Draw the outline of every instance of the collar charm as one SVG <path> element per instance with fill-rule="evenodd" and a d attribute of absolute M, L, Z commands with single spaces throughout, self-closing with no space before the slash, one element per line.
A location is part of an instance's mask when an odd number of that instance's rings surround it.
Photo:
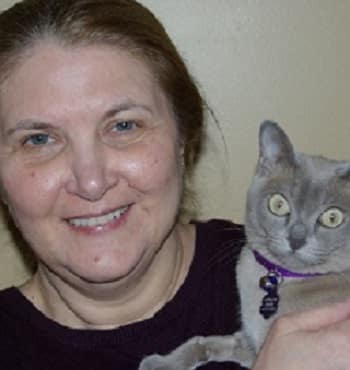
<path fill-rule="evenodd" d="M 268 293 L 263 297 L 262 302 L 259 308 L 259 313 L 265 318 L 263 319 L 268 319 L 275 314 L 278 310 L 279 299 L 278 290 L 279 284 L 282 282 L 281 275 L 274 271 L 269 271 L 266 275 L 260 278 L 259 285 L 260 288 Z"/>

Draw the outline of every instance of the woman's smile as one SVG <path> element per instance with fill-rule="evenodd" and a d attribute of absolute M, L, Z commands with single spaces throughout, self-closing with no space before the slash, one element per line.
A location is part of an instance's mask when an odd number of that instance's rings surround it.
<path fill-rule="evenodd" d="M 68 224 L 73 226 L 74 230 L 85 233 L 90 234 L 99 233 L 111 230 L 116 228 L 120 226 L 126 222 L 127 216 L 132 205 L 127 205 L 99 215 L 93 216 L 81 216 L 67 219 Z"/>

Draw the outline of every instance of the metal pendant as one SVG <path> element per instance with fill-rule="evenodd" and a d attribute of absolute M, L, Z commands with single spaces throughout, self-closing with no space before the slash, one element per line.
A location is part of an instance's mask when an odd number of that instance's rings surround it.
<path fill-rule="evenodd" d="M 263 319 L 268 319 L 272 316 L 278 311 L 279 297 L 278 292 L 278 288 L 282 280 L 281 275 L 274 271 L 269 271 L 268 274 L 260 278 L 259 285 L 260 288 L 268 293 L 263 297 L 262 302 L 259 308 L 259 313 L 265 318 Z"/>

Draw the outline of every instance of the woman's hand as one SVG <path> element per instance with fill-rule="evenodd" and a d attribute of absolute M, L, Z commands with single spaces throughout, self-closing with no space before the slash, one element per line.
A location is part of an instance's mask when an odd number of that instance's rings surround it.
<path fill-rule="evenodd" d="M 276 320 L 272 326 L 254 365 L 252 370 L 344 370 L 350 369 L 350 300 L 321 308 L 309 310 L 302 313 L 287 315 Z"/>

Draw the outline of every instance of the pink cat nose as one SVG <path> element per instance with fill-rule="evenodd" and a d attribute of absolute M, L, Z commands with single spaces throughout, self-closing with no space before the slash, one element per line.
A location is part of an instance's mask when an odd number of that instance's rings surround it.
<path fill-rule="evenodd" d="M 305 244 L 306 240 L 307 232 L 306 227 L 302 224 L 301 223 L 297 223 L 292 226 L 290 230 L 289 238 L 289 243 L 292 250 L 297 250 L 301 248 Z"/>

